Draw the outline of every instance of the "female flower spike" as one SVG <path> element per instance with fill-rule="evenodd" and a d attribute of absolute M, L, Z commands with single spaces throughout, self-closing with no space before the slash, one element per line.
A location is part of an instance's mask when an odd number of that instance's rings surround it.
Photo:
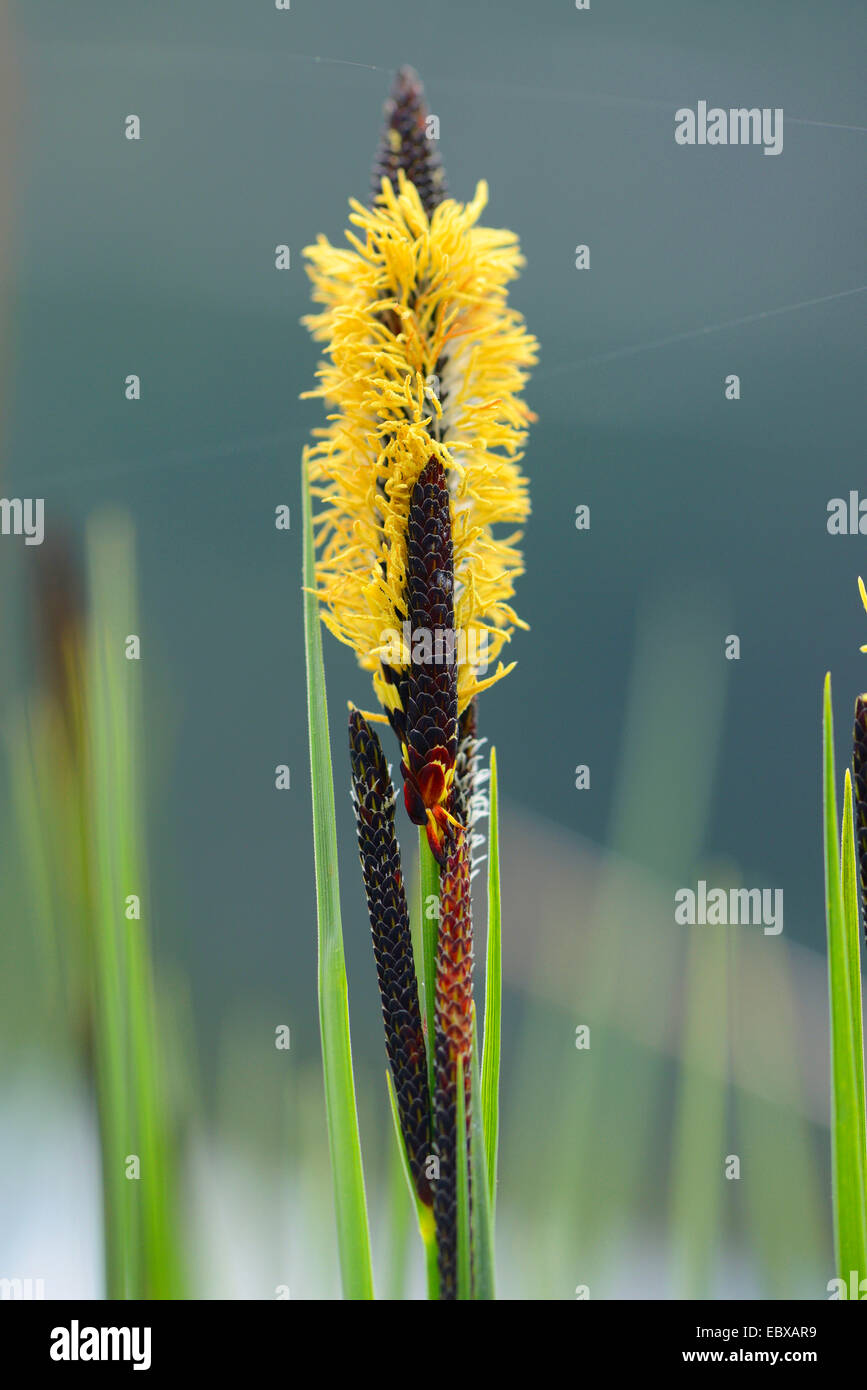
<path fill-rule="evenodd" d="M 394 823 L 394 793 L 389 770 L 377 737 L 358 710 L 350 711 L 349 732 L 352 790 L 361 865 L 367 901 L 383 1016 L 387 1052 L 410 1169 L 420 1199 L 428 1205 L 432 1199 L 424 1167 L 430 1151 L 431 1104 L 428 1089 L 426 1052 L 414 965 L 410 925 Z"/>

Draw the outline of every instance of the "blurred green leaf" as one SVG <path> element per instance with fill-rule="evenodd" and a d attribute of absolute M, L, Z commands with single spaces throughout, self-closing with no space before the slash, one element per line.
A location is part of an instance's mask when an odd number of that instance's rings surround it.
<path fill-rule="evenodd" d="M 305 465 L 302 466 L 304 620 L 318 930 L 318 975 L 320 1023 L 327 1116 L 343 1293 L 348 1300 L 373 1298 L 372 1262 L 352 1059 L 347 986 L 340 910 L 335 807 L 320 620 L 316 592 L 311 500 Z"/>
<path fill-rule="evenodd" d="M 149 898 L 145 881 L 142 816 L 140 802 L 143 759 L 139 710 L 141 677 L 139 664 L 124 657 L 124 637 L 137 629 L 133 532 L 123 514 L 100 515 L 87 529 L 91 611 L 85 688 L 89 731 L 86 783 L 89 812 L 85 827 L 92 903 L 93 1001 L 98 1104 L 102 1143 L 108 1298 L 153 1299 L 180 1297 L 181 1263 L 176 1234 L 175 1175 L 169 1128 L 148 926 Z M 139 899 L 141 916 L 128 918 L 124 908 L 131 894 Z M 140 1164 L 138 1181 L 128 1176 L 127 1167 L 134 1156 Z"/>
<path fill-rule="evenodd" d="M 495 1278 L 492 1203 L 487 1178 L 487 1161 L 479 1075 L 478 1042 L 476 1023 L 474 1014 L 470 1140 L 470 1169 L 472 1176 L 472 1199 L 471 1210 L 473 1265 L 473 1298 L 479 1301 L 495 1300 Z"/>

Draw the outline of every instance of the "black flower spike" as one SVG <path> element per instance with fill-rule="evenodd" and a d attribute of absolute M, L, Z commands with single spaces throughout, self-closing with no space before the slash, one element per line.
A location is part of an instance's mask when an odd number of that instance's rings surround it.
<path fill-rule="evenodd" d="M 472 976 L 473 964 L 473 943 L 470 886 L 471 860 L 469 835 L 459 828 L 447 843 L 446 862 L 441 875 L 440 921 L 436 965 L 434 1139 L 439 1171 L 434 1187 L 434 1214 L 436 1226 L 441 1300 L 457 1298 L 457 1059 L 463 1059 L 467 1135 L 470 1125 L 473 1018 Z"/>
<path fill-rule="evenodd" d="M 446 195 L 446 183 L 436 143 L 427 134 L 428 111 L 421 81 L 413 68 L 404 65 L 397 74 L 384 109 L 385 124 L 372 173 L 372 202 L 379 196 L 383 177 L 388 179 L 396 191 L 398 187 L 398 171 L 402 169 L 408 180 L 415 185 L 428 218 Z"/>
<path fill-rule="evenodd" d="M 407 594 L 413 656 L 402 695 L 405 709 L 402 769 L 406 810 L 414 824 L 426 827 L 430 847 L 441 867 L 445 862 L 447 838 L 454 821 L 449 806 L 458 742 L 457 687 L 458 672 L 453 604 L 454 577 L 449 490 L 441 462 L 433 456 L 417 479 L 411 494 L 407 531 Z"/>
<path fill-rule="evenodd" d="M 867 693 L 857 696 L 855 707 L 853 754 L 854 802 L 856 842 L 859 856 L 862 912 L 865 934 L 867 934 Z"/>
<path fill-rule="evenodd" d="M 418 1196 L 428 1205 L 433 1199 L 424 1167 L 431 1152 L 430 1107 L 425 1044 L 420 1011 L 408 913 L 394 823 L 395 792 L 379 740 L 358 709 L 350 711 L 349 734 L 353 797 L 360 855 L 381 998 L 387 1051 L 408 1158 Z"/>

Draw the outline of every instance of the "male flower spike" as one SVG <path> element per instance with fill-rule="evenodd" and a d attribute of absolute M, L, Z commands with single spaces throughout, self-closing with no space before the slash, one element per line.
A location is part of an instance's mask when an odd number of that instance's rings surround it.
<path fill-rule="evenodd" d="M 448 491 L 453 569 L 453 632 L 458 718 L 476 695 L 511 670 L 500 658 L 516 626 L 525 626 L 511 607 L 515 579 L 523 570 L 518 528 L 529 513 L 528 490 L 519 465 L 531 413 L 519 395 L 536 356 L 536 342 L 508 301 L 508 287 L 523 263 L 514 234 L 478 225 L 488 194 L 483 182 L 468 205 L 440 196 L 443 182 L 437 159 L 425 162 L 415 75 L 401 70 L 378 166 L 383 173 L 373 208 L 351 200 L 347 249 L 333 246 L 324 236 L 306 250 L 314 299 L 322 309 L 303 320 L 326 349 L 315 392 L 331 410 L 306 457 L 308 476 L 319 505 L 315 519 L 317 551 L 316 580 L 324 624 L 353 649 L 362 668 L 371 672 L 376 696 L 401 740 L 404 768 L 414 769 L 406 805 L 415 823 L 427 823 L 432 848 L 442 863 L 453 766 L 415 767 L 406 729 L 407 689 L 414 666 L 408 530 L 414 491 L 426 469 L 442 470 Z"/>

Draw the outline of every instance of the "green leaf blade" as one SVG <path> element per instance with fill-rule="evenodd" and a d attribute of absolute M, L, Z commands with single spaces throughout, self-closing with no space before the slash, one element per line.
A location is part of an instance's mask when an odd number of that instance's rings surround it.
<path fill-rule="evenodd" d="M 830 675 L 825 676 L 822 729 L 822 770 L 824 841 L 831 1047 L 832 1112 L 831 1119 L 832 1155 L 832 1196 L 837 1272 L 848 1288 L 850 1273 L 856 1270 L 859 1282 L 867 1273 L 867 1208 L 865 1204 L 865 1174 L 863 1098 L 863 1046 L 860 1013 L 856 1026 L 852 980 L 852 868 L 844 839 L 844 869 L 841 877 L 839 826 L 837 810 Z M 844 816 L 851 834 L 851 793 Z M 849 905 L 848 922 L 844 896 L 844 878 Z M 857 950 L 857 900 L 854 936 Z"/>
<path fill-rule="evenodd" d="M 326 1106 L 342 1285 L 345 1299 L 362 1300 L 373 1299 L 372 1261 L 352 1059 L 347 986 L 340 909 L 335 805 L 320 620 L 316 595 L 311 499 L 305 465 L 302 466 L 304 620 L 318 933 L 318 995 Z"/>
<path fill-rule="evenodd" d="M 456 1133 L 457 1200 L 457 1300 L 468 1300 L 472 1298 L 472 1273 L 470 1209 L 466 1103 L 463 1058 L 459 1055 L 457 1059 Z"/>
<path fill-rule="evenodd" d="M 474 1016 L 470 1141 L 470 1169 L 472 1176 L 472 1207 L 471 1211 L 473 1266 L 473 1298 L 477 1301 L 492 1301 L 496 1298 L 495 1281 L 493 1219 L 491 1195 L 487 1179 L 487 1157 L 481 1105 L 477 1032 Z"/>
<path fill-rule="evenodd" d="M 88 707 L 85 770 L 82 774 L 81 805 L 87 807 L 81 828 L 91 953 L 94 1047 L 102 1156 L 107 1290 L 109 1298 L 158 1299 L 183 1297 L 183 1262 L 177 1238 L 176 1157 L 166 1105 L 165 1071 L 150 942 L 150 897 L 147 891 L 142 807 L 142 746 L 140 676 L 137 663 L 127 663 L 122 649 L 123 634 L 136 630 L 135 542 L 132 525 L 123 513 L 105 512 L 88 525 L 88 586 L 91 610 L 85 677 Z M 142 904 L 142 917 L 127 918 L 123 907 L 130 893 Z M 129 1181 L 125 1168 L 131 1154 L 140 1162 L 140 1181 Z"/>
<path fill-rule="evenodd" d="M 386 1072 L 386 1079 L 392 1117 L 394 1137 L 411 1202 L 415 1207 L 419 1230 L 425 1252 L 428 1295 L 429 1301 L 436 1301 L 439 1297 L 439 1281 L 435 1229 L 432 1209 L 421 1201 L 416 1191 L 412 1176 L 400 1121 L 398 1109 L 391 1072 Z"/>
<path fill-rule="evenodd" d="M 860 1137 L 859 1146 L 861 1161 L 861 1186 L 864 1193 L 865 1218 L 864 1246 L 867 1259 L 867 1116 L 865 1112 L 865 1081 L 863 1047 L 863 1017 L 861 971 L 859 904 L 859 879 L 855 848 L 853 791 L 851 774 L 848 767 L 845 774 L 843 816 L 841 842 L 841 879 L 846 952 L 849 969 L 851 1023 L 857 1096 L 856 1101 Z"/>

